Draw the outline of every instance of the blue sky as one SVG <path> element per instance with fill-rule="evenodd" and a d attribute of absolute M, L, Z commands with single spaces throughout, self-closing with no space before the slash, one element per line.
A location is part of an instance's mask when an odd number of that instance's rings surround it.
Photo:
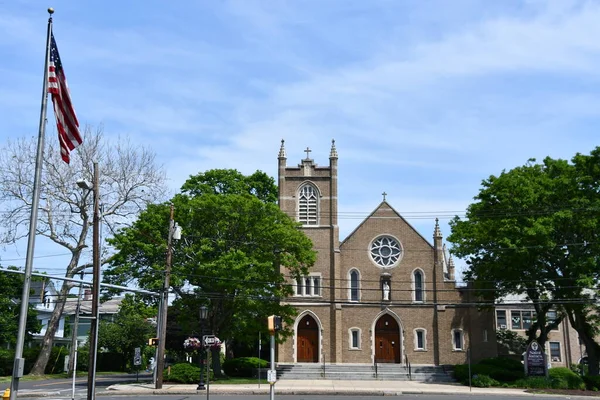
<path fill-rule="evenodd" d="M 0 91 L 0 144 L 11 138 L 37 134 L 47 14 L 46 6 L 55 7 L 54 31 L 80 123 L 95 126 L 102 123 L 107 137 L 127 136 L 154 149 L 168 172 L 169 184 L 174 193 L 189 175 L 213 168 L 235 168 L 247 174 L 259 169 L 275 177 L 280 139 L 285 139 L 289 166 L 299 162 L 307 145 L 316 163 L 326 166 L 333 137 L 339 154 L 340 227 L 343 237 L 379 204 L 384 190 L 388 201 L 428 239 L 432 236 L 435 216 L 439 216 L 443 233 L 447 237 L 449 216 L 463 212 L 486 177 L 525 163 L 531 157 L 571 158 L 576 152 L 588 153 L 599 143 L 600 91 L 600 1 L 379 0 L 201 1 L 55 1 L 42 5 L 38 0 L 14 0 L 3 3 L 0 18 L 0 51 L 4 58 Z M 35 256 L 59 254 L 62 249 L 40 246 Z M 0 255 L 4 260 L 25 256 L 8 247 Z M 49 109 L 48 140 L 55 140 L 54 117 Z"/>

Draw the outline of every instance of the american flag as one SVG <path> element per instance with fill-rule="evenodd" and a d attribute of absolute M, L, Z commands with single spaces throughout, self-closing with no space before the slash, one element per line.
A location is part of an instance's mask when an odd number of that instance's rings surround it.
<path fill-rule="evenodd" d="M 48 93 L 51 94 L 57 127 L 62 159 L 68 164 L 70 161 L 69 153 L 83 142 L 79 130 L 79 124 L 72 104 L 66 79 L 55 40 L 53 34 L 51 34 L 49 69 Z"/>

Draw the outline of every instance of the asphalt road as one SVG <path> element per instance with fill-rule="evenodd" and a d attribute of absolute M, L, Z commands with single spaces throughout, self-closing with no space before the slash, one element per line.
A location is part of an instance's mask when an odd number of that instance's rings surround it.
<path fill-rule="evenodd" d="M 72 378 L 67 378 L 63 379 L 33 380 L 21 380 L 19 383 L 19 400 L 24 392 L 31 393 L 55 393 L 61 396 L 67 396 L 71 400 L 72 390 Z M 121 374 L 117 375 L 96 375 L 96 393 L 103 392 L 108 386 L 121 383 L 136 382 L 136 374 Z M 76 399 L 82 392 L 84 398 L 87 392 L 87 376 L 77 376 L 75 382 L 75 387 Z M 152 375 L 147 373 L 140 373 L 138 378 L 140 382 L 148 382 L 152 381 Z M 10 382 L 0 384 L 0 388 L 3 392 L 5 388 L 10 387 Z M 67 398 L 65 397 L 56 397 L 59 398 Z"/>
<path fill-rule="evenodd" d="M 300 395 L 275 395 L 275 400 L 360 400 L 381 400 L 383 396 L 328 396 L 320 395 L 316 396 Z M 469 395 L 468 400 L 491 400 L 496 400 L 525 399 L 545 400 L 572 399 L 577 397 L 547 396 L 504 396 L 496 395 L 492 396 L 488 395 Z M 385 398 L 396 398 L 404 400 L 465 400 L 465 395 L 402 395 L 400 396 L 385 396 Z M 151 395 L 152 400 L 202 400 L 206 399 L 206 395 Z M 242 395 L 238 396 L 222 395 L 211 395 L 209 399 L 216 400 L 264 400 L 269 399 L 269 395 L 254 396 Z M 104 395 L 96 397 L 99 400 L 123 400 L 127 398 L 139 398 L 139 395 L 133 396 L 109 396 Z M 53 397 L 45 397 L 44 400 L 71 400 L 70 396 L 65 397 L 61 396 Z M 40 399 L 33 397 L 29 398 L 19 396 L 19 399 Z M 76 399 L 85 399 L 85 394 L 81 397 L 76 395 Z"/>

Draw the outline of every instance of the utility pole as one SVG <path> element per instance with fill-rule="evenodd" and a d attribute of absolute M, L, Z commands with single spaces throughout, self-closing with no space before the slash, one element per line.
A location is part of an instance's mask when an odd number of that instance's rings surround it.
<path fill-rule="evenodd" d="M 161 309 L 159 321 L 160 331 L 158 339 L 156 370 L 155 389 L 161 389 L 163 382 L 166 331 L 167 322 L 168 300 L 168 296 L 170 285 L 170 280 L 172 257 L 172 240 L 176 235 L 176 239 L 180 239 L 180 233 L 174 221 L 174 207 L 172 203 L 170 209 L 169 230 L 168 234 L 166 264 L 164 284 L 160 305 Z"/>
<path fill-rule="evenodd" d="M 75 358 L 77 351 L 78 341 L 77 343 L 78 327 L 79 317 L 81 301 L 83 283 L 79 283 L 78 298 L 76 306 L 73 328 L 71 343 L 71 352 L 69 357 L 68 372 L 75 376 Z M 83 280 L 83 273 L 81 273 L 81 280 Z"/>
<path fill-rule="evenodd" d="M 93 219 L 93 272 L 92 295 L 92 304 L 91 313 L 92 313 L 90 337 L 88 375 L 87 394 L 87 400 L 95 400 L 95 382 L 97 359 L 97 347 L 99 323 L 99 309 L 100 275 L 100 246 L 99 235 L 100 231 L 99 226 L 100 222 L 99 207 L 99 172 L 98 163 L 94 161 L 93 165 L 94 169 L 93 186 L 93 206 L 94 210 Z"/>

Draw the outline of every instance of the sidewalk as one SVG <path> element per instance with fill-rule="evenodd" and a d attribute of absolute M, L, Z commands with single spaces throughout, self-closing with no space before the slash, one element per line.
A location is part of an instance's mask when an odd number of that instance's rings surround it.
<path fill-rule="evenodd" d="M 280 380 L 275 385 L 275 393 L 280 394 L 309 395 L 332 395 L 336 394 L 355 395 L 391 395 L 414 394 L 437 394 L 460 395 L 479 394 L 525 396 L 534 396 L 523 389 L 493 388 L 472 388 L 454 383 L 432 383 L 412 381 L 323 380 Z M 100 395 L 118 395 L 122 394 L 141 395 L 164 394 L 198 394 L 206 392 L 197 390 L 197 384 L 163 384 L 163 389 L 154 389 L 152 384 L 120 384 L 109 386 L 106 391 L 96 394 Z M 210 393 L 217 394 L 239 395 L 268 394 L 270 389 L 268 384 L 250 384 L 233 385 L 219 384 L 212 384 L 209 388 Z"/>

